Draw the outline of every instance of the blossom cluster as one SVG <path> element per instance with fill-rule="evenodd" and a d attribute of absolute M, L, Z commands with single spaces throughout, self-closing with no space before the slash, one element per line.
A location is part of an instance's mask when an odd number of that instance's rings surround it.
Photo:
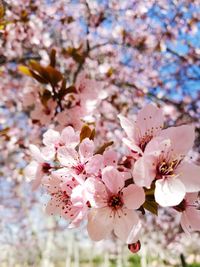
<path fill-rule="evenodd" d="M 184 231 L 188 233 L 192 231 L 200 230 L 200 205 L 198 199 L 198 191 L 200 191 L 200 167 L 187 160 L 187 154 L 194 144 L 195 132 L 193 125 L 187 125 L 165 128 L 163 115 L 160 109 L 152 104 L 147 104 L 138 114 L 136 120 L 126 117 L 121 114 L 118 115 L 121 125 L 127 136 L 122 142 L 128 147 L 128 155 L 122 155 L 105 144 L 100 148 L 96 148 L 95 137 L 95 131 L 85 124 L 81 131 L 76 131 L 70 125 L 59 132 L 50 128 L 43 136 L 43 146 L 40 150 L 36 145 L 30 145 L 30 150 L 34 160 L 26 167 L 25 173 L 32 181 L 33 191 L 41 185 L 44 187 L 50 198 L 46 206 L 46 212 L 51 215 L 59 215 L 69 222 L 69 228 L 78 227 L 86 221 L 88 234 L 92 240 L 97 241 L 108 238 L 113 235 L 127 244 L 132 251 L 136 251 L 140 248 L 139 241 L 142 224 L 141 218 L 146 214 L 145 210 L 154 211 L 148 206 L 149 202 L 156 207 L 171 207 L 181 214 L 180 223 Z"/>

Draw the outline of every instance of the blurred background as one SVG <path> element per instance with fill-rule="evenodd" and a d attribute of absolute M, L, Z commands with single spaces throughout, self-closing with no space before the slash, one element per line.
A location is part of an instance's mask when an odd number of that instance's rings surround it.
<path fill-rule="evenodd" d="M 89 240 L 84 225 L 78 230 L 68 230 L 66 222 L 59 218 L 47 216 L 44 211 L 45 196 L 42 191 L 32 192 L 29 183 L 25 180 L 23 170 L 30 160 L 27 150 L 29 143 L 41 144 L 41 135 L 48 126 L 37 122 L 30 116 L 26 95 L 42 85 L 22 74 L 17 70 L 20 64 L 26 64 L 31 60 L 35 60 L 45 65 L 49 60 L 49 54 L 52 48 L 57 51 L 57 64 L 69 83 L 75 83 L 80 72 L 84 70 L 97 80 L 103 82 L 108 98 L 102 102 L 99 111 L 98 123 L 113 131 L 105 131 L 104 141 L 112 139 L 118 144 L 120 139 L 120 131 L 116 116 L 119 112 L 134 114 L 147 102 L 151 101 L 162 107 L 166 120 L 166 125 L 179 125 L 193 122 L 196 126 L 196 138 L 195 147 L 188 157 L 200 165 L 200 136 L 200 4 L 199 0 L 75 0 L 70 1 L 66 0 L 0 0 L 0 163 L 0 267 L 80 267 L 107 267 L 111 266 L 124 267 L 200 266 L 200 236 L 195 232 L 190 238 L 183 233 L 178 224 L 178 218 L 173 211 L 159 210 L 159 218 L 148 214 L 144 226 L 141 241 L 142 247 L 139 253 L 134 255 L 129 252 L 126 246 L 115 240 L 94 243 Z"/>

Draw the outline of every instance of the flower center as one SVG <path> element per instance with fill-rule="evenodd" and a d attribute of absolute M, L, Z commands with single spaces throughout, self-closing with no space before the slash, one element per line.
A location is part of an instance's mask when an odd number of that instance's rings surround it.
<path fill-rule="evenodd" d="M 162 176 L 169 175 L 173 175 L 174 171 L 179 163 L 179 160 L 174 160 L 170 162 L 167 162 L 163 160 L 162 162 L 158 164 L 157 169 L 157 171 L 158 177 L 162 178 Z"/>
<path fill-rule="evenodd" d="M 51 168 L 50 164 L 48 163 L 43 163 L 42 166 L 42 171 L 45 173 L 49 173 L 49 171 Z"/>
<path fill-rule="evenodd" d="M 114 195 L 110 197 L 108 201 L 108 206 L 115 209 L 121 208 L 123 206 L 123 202 L 120 196 L 118 195 Z"/>
<path fill-rule="evenodd" d="M 78 164 L 78 165 L 73 167 L 77 175 L 81 174 L 84 170 L 84 164 L 80 164 L 82 163 Z"/>

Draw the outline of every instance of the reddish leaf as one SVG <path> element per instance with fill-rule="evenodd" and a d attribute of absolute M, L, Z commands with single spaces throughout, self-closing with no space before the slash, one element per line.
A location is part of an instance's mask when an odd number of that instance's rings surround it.
<path fill-rule="evenodd" d="M 108 142 L 103 145 L 99 148 L 97 150 L 95 153 L 96 154 L 103 154 L 106 148 L 110 146 L 115 142 L 111 141 L 109 142 Z"/>

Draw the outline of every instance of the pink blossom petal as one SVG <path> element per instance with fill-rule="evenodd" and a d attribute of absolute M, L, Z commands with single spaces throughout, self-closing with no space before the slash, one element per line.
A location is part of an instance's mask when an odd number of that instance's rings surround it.
<path fill-rule="evenodd" d="M 60 137 L 60 136 L 59 132 L 52 129 L 50 129 L 44 133 L 43 136 L 43 144 L 47 146 L 52 146 L 52 145 L 54 146 L 58 141 Z"/>
<path fill-rule="evenodd" d="M 193 207 L 188 207 L 187 210 L 182 213 L 181 220 L 181 225 L 183 229 L 186 233 L 194 231 L 200 231 L 200 210 L 196 209 Z"/>
<path fill-rule="evenodd" d="M 49 161 L 53 159 L 54 159 L 55 155 L 55 148 L 53 146 L 49 146 L 47 147 L 43 147 L 41 150 L 41 151 L 43 158 L 44 161 Z"/>
<path fill-rule="evenodd" d="M 47 176 L 43 178 L 45 179 L 42 180 L 42 185 L 46 187 L 49 193 L 54 193 L 59 191 L 60 189 L 60 187 L 61 181 L 59 177 L 54 176 L 54 173 L 52 176 L 48 177 Z"/>
<path fill-rule="evenodd" d="M 186 189 L 185 188 L 184 184 L 177 178 L 175 177 L 170 177 L 166 179 L 161 179 L 156 181 L 155 194 L 155 199 L 157 203 L 161 206 L 166 207 L 175 206 L 179 204 L 184 198 Z"/>
<path fill-rule="evenodd" d="M 103 160 L 105 168 L 107 166 L 117 166 L 118 159 L 118 155 L 117 152 L 116 152 L 112 150 L 106 150 L 103 155 Z"/>
<path fill-rule="evenodd" d="M 85 184 L 84 184 L 86 192 L 87 198 L 90 203 L 92 207 L 101 208 L 107 206 L 108 193 L 107 193 L 105 185 L 100 181 L 94 178 L 88 178 L 85 182 Z"/>
<path fill-rule="evenodd" d="M 139 218 L 136 212 L 125 208 L 117 214 L 116 213 L 114 224 L 114 231 L 117 237 L 122 241 L 128 243 L 133 243 L 137 241 L 138 239 L 138 228 Z"/>
<path fill-rule="evenodd" d="M 35 178 L 37 171 L 39 165 L 38 162 L 34 161 L 32 161 L 25 167 L 24 172 L 24 174 L 27 181 L 31 181 L 31 180 L 35 179 Z"/>
<path fill-rule="evenodd" d="M 137 138 L 143 136 L 144 136 L 147 134 L 149 134 L 154 136 L 162 129 L 164 122 L 164 118 L 161 110 L 155 106 L 151 104 L 147 104 L 138 114 L 137 119 L 135 126 L 135 134 L 136 132 L 135 140 L 139 139 Z"/>
<path fill-rule="evenodd" d="M 70 147 L 74 148 L 78 145 L 79 141 L 79 135 L 77 132 L 76 134 L 74 130 L 71 126 L 67 126 L 69 127 L 64 128 L 62 132 L 61 133 L 60 142 L 66 145 L 66 146 L 70 146 Z"/>
<path fill-rule="evenodd" d="M 135 144 L 134 141 L 132 141 L 126 138 L 124 138 L 122 139 L 124 144 L 128 146 L 132 151 L 137 153 L 141 155 L 143 155 L 143 152 L 138 145 Z"/>
<path fill-rule="evenodd" d="M 42 166 L 40 165 L 39 165 L 36 173 L 35 178 L 32 182 L 32 190 L 34 191 L 40 186 L 42 179 L 42 178 L 44 174 L 42 170 Z"/>
<path fill-rule="evenodd" d="M 138 209 L 145 201 L 145 194 L 143 188 L 137 186 L 137 185 L 132 184 L 127 187 L 123 189 L 123 199 L 125 206 L 129 209 Z"/>
<path fill-rule="evenodd" d="M 122 174 L 116 169 L 112 166 L 108 166 L 102 170 L 102 181 L 105 183 L 106 187 L 111 191 L 109 192 L 115 193 L 119 192 L 124 186 L 124 178 Z"/>
<path fill-rule="evenodd" d="M 171 140 L 168 138 L 165 139 L 165 138 L 159 136 L 154 138 L 147 144 L 145 151 L 145 154 L 157 156 L 161 155 L 162 152 L 163 156 L 168 155 L 169 153 L 169 151 L 172 147 Z"/>
<path fill-rule="evenodd" d="M 177 167 L 176 173 L 179 174 L 179 178 L 185 186 L 186 190 L 186 192 L 195 192 L 200 191 L 200 166 L 198 166 L 194 164 L 186 162 L 184 162 Z"/>
<path fill-rule="evenodd" d="M 47 204 L 47 205 L 45 210 L 48 215 L 55 215 L 59 214 L 60 210 L 60 208 L 59 208 L 54 200 L 50 200 Z"/>
<path fill-rule="evenodd" d="M 88 159 L 93 156 L 94 148 L 94 142 L 88 138 L 87 138 L 85 139 L 81 142 L 81 143 L 79 147 L 79 152 L 81 160 L 81 162 L 82 162 Z"/>
<path fill-rule="evenodd" d="M 108 238 L 113 228 L 113 217 L 110 216 L 110 209 L 106 207 L 104 208 L 92 209 L 89 214 L 88 217 L 88 223 L 87 227 L 88 233 L 91 239 L 95 241 L 100 241 L 100 240 Z"/>
<path fill-rule="evenodd" d="M 134 128 L 135 122 L 127 118 L 120 114 L 119 113 L 118 117 L 120 120 L 121 127 L 123 128 L 127 135 L 130 139 L 134 139 L 134 134 L 135 126 Z"/>
<path fill-rule="evenodd" d="M 195 202 L 198 198 L 198 192 L 193 192 L 195 193 L 187 193 L 185 198 L 188 203 L 191 203 Z"/>
<path fill-rule="evenodd" d="M 77 185 L 72 191 L 71 196 L 71 200 L 74 206 L 79 207 L 83 207 L 84 205 L 87 201 L 85 194 L 85 188 L 81 185 Z"/>
<path fill-rule="evenodd" d="M 59 149 L 58 147 L 57 155 L 58 159 L 63 166 L 67 166 L 72 167 L 72 166 L 77 164 L 79 159 L 78 158 L 78 154 L 75 149 L 71 148 L 64 147 L 60 147 Z"/>
<path fill-rule="evenodd" d="M 186 155 L 188 152 L 193 146 L 194 141 L 195 137 L 195 133 L 194 128 L 192 125 L 180 125 L 182 126 L 175 127 L 171 127 L 161 131 L 160 136 L 164 138 L 170 139 L 172 144 L 172 147 L 174 155 Z"/>
<path fill-rule="evenodd" d="M 154 156 L 148 155 L 149 156 L 144 156 L 138 159 L 134 165 L 133 174 L 133 178 L 135 182 L 138 186 L 142 187 L 144 186 L 148 188 L 150 187 L 152 182 L 155 178 L 156 174 L 156 159 Z"/>
<path fill-rule="evenodd" d="M 43 162 L 44 160 L 42 155 L 41 152 L 38 147 L 32 144 L 29 146 L 29 147 L 31 154 L 35 161 L 36 160 L 38 162 Z"/>
<path fill-rule="evenodd" d="M 60 186 L 60 188 L 63 190 L 61 191 L 65 191 L 70 197 L 72 193 L 72 192 L 79 184 L 75 178 L 68 178 L 70 179 L 66 179 Z"/>
<path fill-rule="evenodd" d="M 80 226 L 80 225 L 87 215 L 87 209 L 80 209 L 79 213 L 78 211 L 77 214 L 73 219 L 71 223 L 70 223 L 68 227 L 69 229 L 74 228 L 76 228 Z"/>
<path fill-rule="evenodd" d="M 103 156 L 99 154 L 98 154 L 96 155 L 95 155 L 89 159 L 88 163 L 85 165 L 85 169 L 88 174 L 93 174 L 97 176 L 102 168 L 103 166 Z"/>
<path fill-rule="evenodd" d="M 137 242 L 137 241 L 139 238 L 142 227 L 142 224 L 140 220 L 136 225 L 133 226 L 130 232 L 126 242 L 128 244 L 132 244 L 136 242 Z"/>

